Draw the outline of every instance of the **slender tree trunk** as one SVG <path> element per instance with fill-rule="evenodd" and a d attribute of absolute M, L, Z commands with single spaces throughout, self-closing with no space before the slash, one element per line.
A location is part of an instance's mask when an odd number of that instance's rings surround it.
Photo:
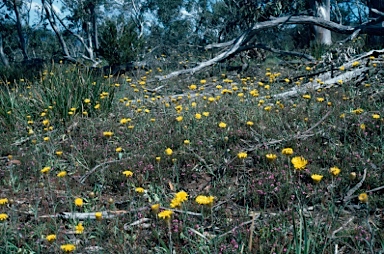
<path fill-rule="evenodd" d="M 311 5 L 314 11 L 315 16 L 319 17 L 328 21 L 330 21 L 330 0 L 311 0 Z M 332 40 L 331 31 L 327 29 L 318 26 L 314 26 L 315 34 L 315 39 L 317 43 L 326 45 L 330 45 L 332 44 Z"/>
<path fill-rule="evenodd" d="M 23 34 L 22 27 L 22 23 L 19 10 L 18 2 L 17 0 L 13 0 L 13 7 L 16 18 L 16 26 L 19 39 L 19 42 L 20 48 L 22 52 L 24 60 L 25 60 L 29 58 L 26 50 L 26 45 L 25 40 Z"/>
<path fill-rule="evenodd" d="M 54 18 L 54 15 L 51 15 L 50 9 L 53 9 L 51 1 L 48 5 L 45 1 L 46 0 L 42 0 L 42 5 L 44 9 L 48 20 L 50 24 L 58 39 L 64 54 L 67 59 L 73 60 L 73 59 L 70 55 L 68 48 L 64 39 L 60 32 L 58 26 L 57 28 L 56 22 Z"/>
<path fill-rule="evenodd" d="M 91 18 L 92 28 L 93 36 L 93 40 L 94 48 L 97 50 L 99 48 L 98 33 L 97 19 L 96 10 L 96 6 L 93 4 L 90 9 Z"/>
<path fill-rule="evenodd" d="M 4 66 L 9 67 L 9 62 L 7 57 L 4 52 L 3 42 L 3 38 L 1 33 L 0 35 L 0 56 L 1 62 L 2 62 Z"/>

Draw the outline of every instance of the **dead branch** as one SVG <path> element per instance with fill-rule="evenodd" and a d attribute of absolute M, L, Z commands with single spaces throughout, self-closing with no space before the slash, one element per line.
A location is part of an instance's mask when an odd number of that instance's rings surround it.
<path fill-rule="evenodd" d="M 80 178 L 79 182 L 82 184 L 84 184 L 85 180 L 92 174 L 100 167 L 104 165 L 116 162 L 121 161 L 121 160 L 113 160 L 111 161 L 107 161 L 102 163 L 98 165 L 93 168 L 83 176 Z M 122 160 L 126 160 L 127 159 L 122 159 Z M 106 167 L 108 167 L 107 165 Z"/>
<path fill-rule="evenodd" d="M 343 199 L 343 202 L 346 202 L 352 199 L 353 198 L 352 196 L 362 185 L 365 180 L 367 172 L 367 170 L 365 167 L 363 177 L 360 182 L 356 184 L 353 188 L 348 191 L 346 195 Z"/>
<path fill-rule="evenodd" d="M 208 45 L 205 47 L 206 49 L 217 48 L 226 48 L 226 50 L 215 57 L 211 59 L 201 63 L 194 67 L 189 69 L 172 72 L 164 76 L 157 76 L 156 79 L 151 81 L 162 81 L 176 77 L 185 74 L 193 74 L 207 67 L 211 66 L 224 60 L 252 46 L 248 44 L 255 36 L 258 31 L 261 30 L 287 24 L 301 24 L 316 25 L 341 34 L 354 34 L 358 29 L 360 33 L 368 33 L 374 24 L 370 23 L 355 27 L 342 25 L 316 17 L 310 16 L 291 16 L 285 17 L 276 18 L 272 20 L 258 23 L 251 28 L 244 32 L 237 38 L 227 42 Z M 311 57 L 304 54 L 298 54 L 294 52 L 289 53 L 295 55 L 312 59 Z M 276 52 L 286 54 L 290 52 L 277 50 Z M 160 89 L 166 85 L 156 88 Z"/>

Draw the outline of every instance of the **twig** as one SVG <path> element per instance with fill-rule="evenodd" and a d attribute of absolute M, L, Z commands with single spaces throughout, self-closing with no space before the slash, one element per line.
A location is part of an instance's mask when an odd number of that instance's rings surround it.
<path fill-rule="evenodd" d="M 250 228 L 250 232 L 249 243 L 248 248 L 250 253 L 252 253 L 252 245 L 253 237 L 253 233 L 255 226 L 255 218 L 257 214 L 256 213 L 252 213 L 252 222 Z"/>
<path fill-rule="evenodd" d="M 361 181 L 354 186 L 353 188 L 349 190 L 344 198 L 343 197 L 343 202 L 346 202 L 353 198 L 352 196 L 354 193 L 355 192 L 360 188 L 365 180 L 367 172 L 367 170 L 365 167 L 363 177 Z"/>
<path fill-rule="evenodd" d="M 209 241 L 209 239 L 205 236 L 196 230 L 190 227 L 187 227 L 187 229 L 191 231 L 197 235 L 198 235 L 202 238 L 207 241 Z"/>
<path fill-rule="evenodd" d="M 218 236 L 217 237 L 217 238 L 221 238 L 227 235 L 232 233 L 237 229 L 243 226 L 247 225 L 251 223 L 257 219 L 261 216 L 261 213 L 255 213 L 254 217 L 251 220 L 244 222 L 230 230 Z M 271 215 L 274 215 L 272 212 Z"/>
<path fill-rule="evenodd" d="M 291 140 L 298 139 L 302 139 L 307 138 L 319 133 L 312 133 L 314 134 L 309 134 L 295 135 L 289 138 L 276 140 L 272 140 L 267 142 L 260 143 L 244 150 L 248 151 L 253 151 L 263 146 L 274 145 L 272 144 L 277 144 Z M 244 142 L 246 141 L 242 140 L 240 140 Z"/>
<path fill-rule="evenodd" d="M 353 221 L 354 217 L 351 217 L 350 219 L 339 228 L 334 231 L 333 232 L 331 238 L 335 238 L 336 233 L 337 233 L 343 229 L 352 221 Z"/>
<path fill-rule="evenodd" d="M 315 124 L 310 128 L 307 130 L 303 132 L 303 134 L 307 134 L 312 130 L 322 123 L 330 114 L 332 111 L 333 110 L 329 111 L 328 111 L 325 116 L 324 116 Z"/>
<path fill-rule="evenodd" d="M 202 214 L 200 213 L 198 213 L 187 211 L 175 209 L 170 209 L 166 207 L 160 207 L 163 209 L 172 210 L 173 212 L 182 213 L 195 216 L 202 216 Z"/>
<path fill-rule="evenodd" d="M 88 177 L 92 174 L 100 167 L 104 165 L 120 161 L 125 160 L 127 159 L 120 159 L 122 160 L 117 160 L 107 161 L 100 164 L 96 166 L 83 176 L 80 179 L 80 183 L 83 184 Z"/>

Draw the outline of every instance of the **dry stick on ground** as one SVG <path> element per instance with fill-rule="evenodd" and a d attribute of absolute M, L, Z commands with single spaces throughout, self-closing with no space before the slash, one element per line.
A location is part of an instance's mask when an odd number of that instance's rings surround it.
<path fill-rule="evenodd" d="M 353 198 L 352 196 L 354 193 L 355 192 L 360 188 L 365 180 L 367 172 L 367 170 L 365 167 L 363 177 L 361 181 L 354 186 L 353 188 L 348 191 L 346 195 L 343 199 L 343 202 L 346 202 L 352 199 Z"/>
<path fill-rule="evenodd" d="M 339 228 L 334 231 L 333 232 L 331 236 L 331 238 L 335 238 L 336 233 L 337 233 L 345 228 L 349 223 L 353 221 L 354 217 L 352 217 Z"/>
<path fill-rule="evenodd" d="M 257 214 L 258 213 L 253 212 L 252 214 L 251 212 L 252 218 L 252 222 L 250 228 L 250 234 L 248 248 L 250 253 L 252 253 L 252 249 L 253 237 L 253 233 L 255 226 L 255 218 Z"/>
<path fill-rule="evenodd" d="M 93 168 L 83 176 L 79 180 L 81 184 L 84 184 L 85 180 L 92 174 L 100 167 L 104 165 L 112 163 L 121 161 L 126 160 L 128 159 L 120 159 L 122 160 L 117 160 L 107 161 L 102 163 L 98 165 Z M 108 167 L 107 165 L 105 168 L 102 169 L 104 169 Z"/>

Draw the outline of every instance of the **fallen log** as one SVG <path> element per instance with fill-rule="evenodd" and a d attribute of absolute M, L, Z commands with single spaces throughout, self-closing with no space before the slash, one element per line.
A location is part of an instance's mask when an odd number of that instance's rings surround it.
<path fill-rule="evenodd" d="M 274 18 L 268 21 L 257 23 L 251 28 L 244 32 L 237 38 L 227 42 L 207 45 L 204 49 L 223 48 L 226 50 L 211 59 L 201 63 L 194 67 L 189 69 L 175 71 L 163 76 L 156 76 L 155 80 L 151 80 L 146 83 L 148 83 L 167 80 L 184 74 L 193 74 L 200 71 L 205 68 L 220 62 L 242 51 L 250 49 L 253 46 L 248 44 L 254 39 L 257 32 L 261 30 L 283 25 L 300 24 L 316 25 L 341 34 L 353 34 L 354 37 L 359 33 L 368 33 L 373 29 L 370 29 L 374 26 L 377 32 L 377 27 L 378 21 L 372 22 L 355 27 L 342 25 L 337 23 L 320 18 L 311 16 L 290 16 L 284 17 Z M 154 89 L 149 90 L 156 91 L 164 87 L 164 85 Z M 297 55 L 300 57 L 312 58 L 310 56 L 302 55 Z M 384 27 L 382 27 L 382 31 L 384 32 Z"/>

